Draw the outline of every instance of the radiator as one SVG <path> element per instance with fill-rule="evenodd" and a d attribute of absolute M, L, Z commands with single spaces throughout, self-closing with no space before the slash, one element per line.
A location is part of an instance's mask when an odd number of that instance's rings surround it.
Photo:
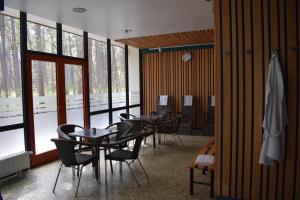
<path fill-rule="evenodd" d="M 29 152 L 22 152 L 17 154 L 16 154 L 2 158 L 0 160 L 0 179 L 14 174 L 30 168 L 30 157 Z"/>

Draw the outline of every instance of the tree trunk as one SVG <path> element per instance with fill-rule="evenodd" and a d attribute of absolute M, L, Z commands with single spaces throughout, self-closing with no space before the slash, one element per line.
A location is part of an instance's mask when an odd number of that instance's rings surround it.
<path fill-rule="evenodd" d="M 1 16 L 2 27 L 4 27 L 1 31 L 1 36 L 2 42 L 1 46 L 2 50 L 1 55 L 1 63 L 2 69 L 1 67 L 2 76 L 2 80 L 1 84 L 3 89 L 4 89 L 4 94 L 7 99 L 9 95 L 8 80 L 8 75 L 9 77 L 7 65 L 6 53 L 7 55 L 6 46 L 6 25 L 5 16 Z"/>
<path fill-rule="evenodd" d="M 13 76 L 15 92 L 17 97 L 21 96 L 21 91 L 20 74 L 20 69 L 19 54 L 18 55 L 19 50 L 17 45 L 16 32 L 15 20 L 12 17 L 11 20 L 11 38 L 12 36 L 11 43 L 11 47 L 12 51 L 11 52 L 12 58 L 13 72 Z"/>
<path fill-rule="evenodd" d="M 39 96 L 45 96 L 44 85 L 44 64 L 38 61 L 37 64 L 38 81 L 38 92 Z M 38 50 L 41 50 L 42 48 L 41 42 L 42 40 L 41 28 L 40 26 L 36 24 L 35 27 L 36 34 L 37 38 L 37 45 L 36 45 Z"/>

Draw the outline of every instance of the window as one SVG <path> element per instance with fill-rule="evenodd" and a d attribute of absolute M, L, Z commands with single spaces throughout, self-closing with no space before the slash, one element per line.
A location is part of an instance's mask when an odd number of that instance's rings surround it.
<path fill-rule="evenodd" d="M 83 58 L 83 37 L 80 35 L 75 34 L 68 32 L 63 31 L 62 35 L 63 41 L 63 55 L 75 57 L 78 57 Z"/>
<path fill-rule="evenodd" d="M 140 107 L 133 107 L 135 108 L 130 108 L 129 111 L 130 114 L 137 116 L 137 117 L 141 115 L 140 111 Z"/>
<path fill-rule="evenodd" d="M 140 104 L 140 85 L 139 62 L 139 49 L 131 47 L 128 47 L 128 61 L 129 85 L 129 105 L 135 105 Z"/>
<path fill-rule="evenodd" d="M 17 129 L 15 130 L 6 131 L 4 132 L 0 132 L 0 158 L 3 157 L 15 154 L 21 152 L 25 150 L 24 135 L 24 129 Z M 12 140 L 13 138 L 13 142 L 11 142 Z"/>
<path fill-rule="evenodd" d="M 57 52 L 57 39 L 56 30 L 57 29 L 46 26 L 41 25 L 36 23 L 28 22 L 27 25 L 28 34 L 27 38 L 28 44 L 28 49 L 31 50 L 43 52 L 56 54 Z"/>
<path fill-rule="evenodd" d="M 123 110 L 114 111 L 112 114 L 113 118 L 113 123 L 120 122 L 119 115 L 121 113 L 126 113 L 126 110 L 125 109 Z"/>
<path fill-rule="evenodd" d="M 104 110 L 109 108 L 108 103 L 108 82 L 107 59 L 107 47 L 106 43 L 91 39 L 89 39 L 89 70 L 90 104 L 90 110 L 91 112 L 95 111 Z"/>
<path fill-rule="evenodd" d="M 103 113 L 105 114 L 92 115 L 91 118 L 91 127 L 96 128 L 101 128 L 99 129 L 107 127 L 109 124 L 109 113 Z"/>
<path fill-rule="evenodd" d="M 75 65 L 65 64 L 65 84 L 66 100 L 67 118 L 67 122 L 72 124 L 76 124 L 82 126 L 84 125 L 84 120 L 83 99 L 83 87 L 82 66 L 78 65 Z"/>
<path fill-rule="evenodd" d="M 126 99 L 125 70 L 125 49 L 114 45 L 112 45 L 111 48 L 111 59 L 112 65 L 111 69 L 112 81 L 112 106 L 113 108 L 122 107 L 126 106 Z"/>
<path fill-rule="evenodd" d="M 0 14 L 1 29 L 0 30 L 0 91 L 0 127 L 10 125 L 23 123 L 22 93 L 21 74 L 20 51 L 20 23 L 19 19 L 12 17 Z M 0 132 L 0 157 L 6 156 L 20 152 L 25 150 L 24 135 L 24 129 L 22 128 L 20 129 L 12 130 Z M 15 139 L 13 143 L 10 142 L 12 138 Z"/>

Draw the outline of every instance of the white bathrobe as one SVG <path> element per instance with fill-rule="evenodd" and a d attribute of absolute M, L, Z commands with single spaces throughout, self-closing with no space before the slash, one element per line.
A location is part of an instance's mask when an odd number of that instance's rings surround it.
<path fill-rule="evenodd" d="M 269 67 L 269 71 L 268 78 L 266 85 L 265 102 L 265 114 L 262 127 L 264 128 L 263 142 L 260 155 L 259 162 L 261 164 L 269 165 L 273 165 L 274 161 L 279 161 L 283 160 L 284 156 L 285 136 L 285 127 L 288 123 L 288 118 L 286 102 L 285 94 L 283 77 L 278 56 L 276 52 L 272 56 Z"/>

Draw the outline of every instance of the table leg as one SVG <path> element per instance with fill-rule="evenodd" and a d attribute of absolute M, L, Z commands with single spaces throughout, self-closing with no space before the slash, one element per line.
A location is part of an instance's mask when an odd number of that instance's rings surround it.
<path fill-rule="evenodd" d="M 213 198 L 214 196 L 214 172 L 215 171 L 211 170 L 211 177 L 210 192 L 210 197 Z"/>
<path fill-rule="evenodd" d="M 122 173 L 122 162 L 120 160 L 119 165 L 119 171 L 121 175 Z"/>
<path fill-rule="evenodd" d="M 155 131 L 153 134 L 153 148 L 156 148 L 156 140 Z"/>
<path fill-rule="evenodd" d="M 99 156 L 98 167 L 98 183 L 102 182 L 100 181 L 101 177 L 100 172 L 100 167 L 101 169 L 100 164 L 101 156 L 100 149 L 98 146 L 97 148 Z"/>
<path fill-rule="evenodd" d="M 193 187 L 194 179 L 194 168 L 190 168 L 190 195 L 193 195 L 194 193 Z"/>

